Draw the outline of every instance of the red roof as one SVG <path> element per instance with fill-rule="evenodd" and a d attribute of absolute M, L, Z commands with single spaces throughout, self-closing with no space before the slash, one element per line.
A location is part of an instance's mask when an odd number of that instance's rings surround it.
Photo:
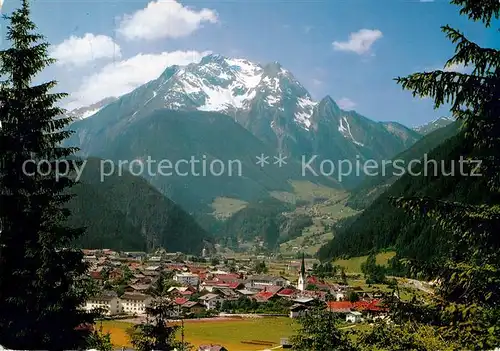
<path fill-rule="evenodd" d="M 184 298 L 176 298 L 175 300 L 174 298 L 174 303 L 178 305 L 182 305 L 188 301 L 188 299 Z"/>
<path fill-rule="evenodd" d="M 380 300 L 373 300 L 369 301 L 359 301 L 355 303 L 355 307 L 357 310 L 374 311 L 385 311 L 388 309 L 385 307 L 381 306 L 381 304 Z"/>
<path fill-rule="evenodd" d="M 307 283 L 314 284 L 319 283 L 319 281 L 316 277 L 312 276 L 307 278 Z"/>
<path fill-rule="evenodd" d="M 95 271 L 91 271 L 90 274 L 91 278 L 96 279 L 102 279 L 101 272 Z"/>
<path fill-rule="evenodd" d="M 237 274 L 219 274 L 214 277 L 214 280 L 225 282 L 233 282 L 236 280 L 240 279 L 240 276 Z"/>
<path fill-rule="evenodd" d="M 192 295 L 193 293 L 192 291 L 186 290 L 184 291 L 180 291 L 180 294 L 183 295 Z"/>
<path fill-rule="evenodd" d="M 253 296 L 253 297 L 260 300 L 268 300 L 275 295 L 275 293 L 267 291 L 262 291 Z"/>
<path fill-rule="evenodd" d="M 293 295 L 296 291 L 296 290 L 289 288 L 285 289 L 284 289 L 279 292 L 278 295 L 290 296 Z"/>
<path fill-rule="evenodd" d="M 349 301 L 328 301 L 327 304 L 328 309 L 334 312 L 347 311 L 348 311 L 354 308 L 354 304 Z"/>
<path fill-rule="evenodd" d="M 373 300 L 371 301 L 360 301 L 354 302 L 346 301 L 333 301 L 327 302 L 328 309 L 334 312 L 348 311 L 352 310 L 363 311 L 385 311 L 387 308 L 382 307 L 379 300 Z"/>
<path fill-rule="evenodd" d="M 316 277 L 312 276 L 307 279 L 307 283 L 310 284 L 315 285 L 319 287 L 330 287 L 331 285 Z"/>
<path fill-rule="evenodd" d="M 204 286 L 219 287 L 223 287 L 232 289 L 236 289 L 240 284 L 239 282 L 224 282 L 209 280 L 211 281 L 204 281 L 203 284 Z"/>

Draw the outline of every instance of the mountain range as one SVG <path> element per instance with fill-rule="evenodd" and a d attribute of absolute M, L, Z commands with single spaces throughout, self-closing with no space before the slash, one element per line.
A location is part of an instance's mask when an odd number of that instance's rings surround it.
<path fill-rule="evenodd" d="M 409 146 L 419 138 L 419 134 L 398 123 L 380 123 L 372 121 L 352 111 L 342 111 L 330 96 L 326 96 L 320 101 L 314 101 L 304 86 L 295 78 L 291 72 L 283 68 L 278 62 L 262 65 L 243 59 L 235 59 L 213 54 L 206 56 L 198 63 L 194 63 L 183 67 L 175 66 L 168 67 L 158 78 L 136 89 L 116 102 L 120 109 L 112 109 L 116 120 L 131 122 L 142 118 L 157 109 L 188 110 L 220 112 L 231 117 L 260 139 L 276 148 L 281 152 L 299 155 L 308 154 L 325 153 L 325 148 L 342 147 L 326 154 L 341 159 L 354 153 L 367 157 L 386 157 L 388 153 L 396 153 Z M 96 112 L 98 116 L 111 111 L 107 108 Z M 324 139 L 340 139 L 332 144 Z"/>
<path fill-rule="evenodd" d="M 343 111 L 329 95 L 319 101 L 314 101 L 308 91 L 291 73 L 276 62 L 263 65 L 240 59 L 227 58 L 219 55 L 207 55 L 198 63 L 167 67 L 159 77 L 106 104 L 93 115 L 77 121 L 69 127 L 77 132 L 66 143 L 81 148 L 81 155 L 131 161 L 149 156 L 158 159 L 173 156 L 180 158 L 205 155 L 210 159 L 228 160 L 229 156 L 244 160 L 246 167 L 253 170 L 238 180 L 225 178 L 189 179 L 176 177 L 160 180 L 156 177 L 150 180 L 158 189 L 191 212 L 196 209 L 195 202 L 200 202 L 202 207 L 219 195 L 246 199 L 268 193 L 274 190 L 291 190 L 288 181 L 295 178 L 305 179 L 340 188 L 350 187 L 359 183 L 362 177 L 355 175 L 344 178 L 342 182 L 337 181 L 335 172 L 324 177 L 302 176 L 300 161 L 318 155 L 312 165 L 317 169 L 323 160 L 333 161 L 344 160 L 388 159 L 412 145 L 421 135 L 397 122 L 375 122 L 353 111 Z M 276 167 L 255 167 L 255 157 L 265 153 L 273 162 L 273 156 L 286 155 L 289 161 L 287 170 Z"/>
<path fill-rule="evenodd" d="M 417 127 L 413 128 L 413 130 L 420 134 L 425 135 L 426 135 L 434 131 L 447 126 L 455 121 L 453 118 L 449 117 L 441 117 L 437 119 Z"/>
<path fill-rule="evenodd" d="M 332 160 L 349 159 L 356 155 L 366 158 L 382 159 L 400 152 L 414 143 L 422 135 L 398 123 L 386 123 L 374 122 L 352 111 L 343 111 L 329 95 L 318 101 L 314 101 L 308 91 L 291 73 L 276 62 L 264 65 L 257 64 L 244 59 L 234 59 L 216 55 L 207 55 L 199 62 L 182 67 L 178 66 L 168 67 L 157 79 L 147 83 L 100 110 L 93 116 L 93 120 L 99 119 L 103 126 L 129 124 L 146 117 L 155 109 L 165 109 L 189 111 L 204 111 L 219 112 L 229 116 L 262 141 L 276 148 L 279 152 L 297 156 L 318 154 Z M 112 112 L 114 118 L 101 117 Z M 81 124 L 84 129 L 88 126 Z"/>

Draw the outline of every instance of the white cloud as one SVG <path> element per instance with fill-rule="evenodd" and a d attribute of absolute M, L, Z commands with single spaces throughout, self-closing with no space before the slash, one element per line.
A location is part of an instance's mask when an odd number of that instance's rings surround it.
<path fill-rule="evenodd" d="M 315 86 L 319 86 L 323 85 L 323 81 L 322 81 L 318 79 L 314 78 L 313 80 L 312 78 L 312 84 Z"/>
<path fill-rule="evenodd" d="M 434 2 L 434 0 L 420 0 L 420 2 Z"/>
<path fill-rule="evenodd" d="M 65 65 L 82 66 L 92 61 L 107 58 L 121 58 L 121 51 L 120 46 L 115 43 L 112 38 L 104 35 L 95 35 L 91 33 L 87 33 L 81 37 L 72 36 L 59 44 L 51 47 L 50 52 L 51 56 L 58 60 L 57 65 Z"/>
<path fill-rule="evenodd" d="M 442 69 L 446 72 L 450 72 L 465 73 L 470 72 L 470 67 L 466 67 L 465 65 L 461 64 L 452 64 L 448 66 L 445 65 L 444 69 Z"/>
<path fill-rule="evenodd" d="M 159 54 L 139 54 L 128 59 L 115 63 L 108 64 L 95 74 L 85 77 L 77 91 L 71 94 L 69 103 L 64 107 L 70 110 L 80 107 L 86 106 L 111 96 L 117 97 L 125 94 L 146 83 L 159 77 L 166 67 L 174 65 L 186 65 L 193 62 L 199 62 L 203 56 L 211 53 L 209 52 L 187 51 L 175 51 L 171 52 L 163 52 Z"/>
<path fill-rule="evenodd" d="M 343 97 L 337 101 L 337 103 L 341 109 L 345 110 L 349 110 L 355 107 L 356 105 L 357 104 L 350 99 L 346 97 Z"/>
<path fill-rule="evenodd" d="M 381 38 L 382 38 L 383 34 L 380 30 L 362 29 L 357 32 L 354 32 L 349 35 L 349 40 L 344 42 L 333 41 L 333 45 L 334 49 L 340 51 L 347 51 L 354 52 L 361 55 L 369 52 L 374 42 Z"/>
<path fill-rule="evenodd" d="M 131 15 L 125 15 L 122 19 L 118 27 L 118 32 L 124 36 L 127 40 L 153 40 L 165 38 L 178 38 L 186 36 L 199 29 L 204 22 L 213 23 L 217 23 L 218 19 L 217 13 L 213 10 L 204 8 L 199 11 L 184 6 L 174 0 L 158 0 L 149 2 L 146 8 L 139 10 Z"/>

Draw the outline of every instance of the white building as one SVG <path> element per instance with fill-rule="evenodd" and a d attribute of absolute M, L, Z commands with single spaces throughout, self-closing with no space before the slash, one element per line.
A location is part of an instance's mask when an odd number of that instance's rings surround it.
<path fill-rule="evenodd" d="M 181 284 L 186 285 L 197 286 L 199 282 L 199 276 L 195 274 L 188 272 L 181 272 L 183 273 L 178 273 L 174 275 L 173 280 Z"/>
<path fill-rule="evenodd" d="M 112 292 L 106 292 L 98 296 L 92 298 L 86 302 L 85 307 L 84 305 L 85 310 L 89 311 L 97 309 L 102 309 L 104 314 L 109 316 L 114 315 L 121 313 L 121 304 L 119 299 L 116 293 Z"/>
<path fill-rule="evenodd" d="M 337 291 L 332 294 L 335 300 L 338 301 L 342 301 L 346 299 L 346 295 L 345 293 L 341 291 Z"/>
<path fill-rule="evenodd" d="M 131 314 L 142 315 L 146 314 L 146 307 L 149 307 L 153 299 L 151 296 L 143 294 L 131 293 L 125 293 L 121 298 L 121 305 L 122 313 Z"/>
<path fill-rule="evenodd" d="M 216 294 L 209 293 L 199 298 L 200 302 L 209 310 L 216 309 L 217 305 L 218 304 L 222 304 L 224 300 L 223 298 Z"/>
<path fill-rule="evenodd" d="M 346 322 L 353 323 L 360 323 L 362 320 L 362 314 L 361 312 L 353 311 L 351 312 L 349 312 L 346 316 Z"/>
<path fill-rule="evenodd" d="M 305 264 L 304 255 L 303 253 L 302 259 L 299 276 L 298 279 L 297 289 L 301 291 L 305 291 L 306 287 L 306 281 Z"/>
<path fill-rule="evenodd" d="M 294 304 L 290 309 L 290 313 L 289 317 L 292 318 L 299 318 L 305 315 L 307 311 L 307 306 L 300 304 Z"/>

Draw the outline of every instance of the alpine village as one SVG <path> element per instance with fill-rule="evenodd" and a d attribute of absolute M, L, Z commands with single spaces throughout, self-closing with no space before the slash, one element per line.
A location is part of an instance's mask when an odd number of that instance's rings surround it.
<path fill-rule="evenodd" d="M 297 351 L 500 351 L 500 2 L 496 0 L 439 0 L 391 1 L 384 7 L 374 0 L 358 2 L 242 2 L 159 0 L 123 2 L 0 0 L 2 39 L 0 46 L 0 350 L 264 351 L 286 349 Z"/>

